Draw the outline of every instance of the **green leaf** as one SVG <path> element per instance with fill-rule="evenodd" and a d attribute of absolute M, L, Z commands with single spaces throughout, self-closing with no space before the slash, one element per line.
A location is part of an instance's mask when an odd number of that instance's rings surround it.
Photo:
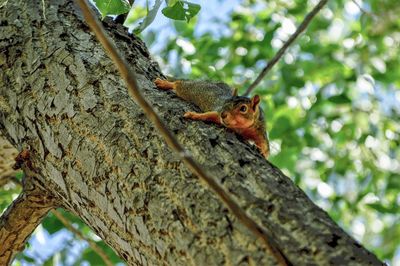
<path fill-rule="evenodd" d="M 184 1 L 188 6 L 186 16 L 187 14 L 187 19 L 188 23 L 189 21 L 192 17 L 196 16 L 199 11 L 200 11 L 201 7 L 200 5 L 185 1 Z"/>
<path fill-rule="evenodd" d="M 370 207 L 382 213 L 389 213 L 394 214 L 398 213 L 398 208 L 394 207 L 395 206 L 387 207 L 382 205 L 378 203 L 372 203 L 370 204 L 366 204 Z"/>
<path fill-rule="evenodd" d="M 201 7 L 200 5 L 196 4 L 186 1 L 177 1 L 173 6 L 169 6 L 163 9 L 162 12 L 165 16 L 171 19 L 178 20 L 185 20 L 188 22 L 200 11 Z"/>
<path fill-rule="evenodd" d="M 183 8 L 182 2 L 178 1 L 175 5 L 171 7 L 167 7 L 162 10 L 163 15 L 171 19 L 178 20 L 185 20 L 185 12 Z"/>
<path fill-rule="evenodd" d="M 387 187 L 388 190 L 400 191 L 400 175 L 399 175 L 394 174 L 390 176 L 389 179 Z"/>
<path fill-rule="evenodd" d="M 42 224 L 45 229 L 51 234 L 55 233 L 64 228 L 64 226 L 58 218 L 51 214 L 50 214 L 43 220 Z"/>
<path fill-rule="evenodd" d="M 55 258 L 54 260 L 54 255 L 58 254 L 57 253 L 47 259 L 42 265 L 45 266 L 50 266 L 54 265 Z"/>
<path fill-rule="evenodd" d="M 29 263 L 32 263 L 33 264 L 38 262 L 36 261 L 35 258 L 25 254 L 26 253 L 19 253 L 17 256 L 17 257 L 19 260 L 23 260 Z"/>
<path fill-rule="evenodd" d="M 108 15 L 118 15 L 126 13 L 130 10 L 131 7 L 128 1 L 124 0 L 94 0 L 94 1 L 102 16 L 102 18 L 106 17 Z"/>
<path fill-rule="evenodd" d="M 141 32 L 151 24 L 154 20 L 156 16 L 162 2 L 162 0 L 156 0 L 153 7 L 150 10 L 148 9 L 147 15 L 139 25 L 137 28 L 135 28 L 134 32 L 137 34 Z"/>
<path fill-rule="evenodd" d="M 339 94 L 341 95 L 336 95 L 329 98 L 328 97 L 328 101 L 333 102 L 331 103 L 342 104 L 346 104 L 351 103 L 351 100 L 347 95 L 343 94 Z"/>
<path fill-rule="evenodd" d="M 173 6 L 180 0 L 166 0 L 168 6 Z"/>

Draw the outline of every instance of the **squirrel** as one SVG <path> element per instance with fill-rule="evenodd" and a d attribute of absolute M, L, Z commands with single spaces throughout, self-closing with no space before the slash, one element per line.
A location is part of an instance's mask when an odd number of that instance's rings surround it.
<path fill-rule="evenodd" d="M 269 154 L 269 141 L 266 132 L 266 127 L 263 112 L 259 105 L 260 101 L 260 97 L 256 95 L 251 98 L 237 95 L 237 90 L 232 88 L 224 82 L 200 81 L 179 80 L 171 81 L 158 78 L 154 81 L 157 88 L 164 90 L 173 90 L 181 98 L 194 104 L 200 108 L 203 113 L 189 112 L 184 113 L 184 117 L 189 119 L 213 122 L 214 124 L 222 125 L 240 135 L 246 140 L 250 140 L 254 142 L 264 157 L 267 158 Z"/>

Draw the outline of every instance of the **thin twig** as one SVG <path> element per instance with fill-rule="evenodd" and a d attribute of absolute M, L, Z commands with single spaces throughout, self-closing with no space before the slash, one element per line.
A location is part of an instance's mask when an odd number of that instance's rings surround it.
<path fill-rule="evenodd" d="M 361 12 L 367 15 L 372 17 L 373 19 L 377 19 L 378 17 L 377 15 L 369 11 L 368 11 L 361 6 L 356 0 L 352 0 L 353 3 L 359 8 Z"/>
<path fill-rule="evenodd" d="M 254 235 L 262 240 L 272 256 L 275 258 L 280 265 L 287 265 L 287 261 L 279 250 L 277 245 L 264 228 L 259 225 L 247 215 L 243 209 L 234 201 L 214 179 L 210 177 L 181 145 L 159 117 L 152 107 L 144 98 L 141 94 L 136 79 L 136 75 L 124 59 L 119 54 L 115 46 L 112 42 L 106 35 L 105 31 L 98 21 L 85 0 L 76 0 L 81 8 L 86 21 L 104 48 L 106 52 L 113 61 L 127 85 L 129 94 L 142 108 L 149 120 L 153 122 L 155 126 L 170 148 L 177 153 L 181 160 L 185 163 L 187 167 L 210 187 L 220 198 L 237 219 L 251 231 Z"/>
<path fill-rule="evenodd" d="M 288 48 L 296 39 L 306 28 L 314 17 L 323 7 L 328 1 L 329 0 L 321 0 L 314 8 L 311 12 L 307 14 L 303 21 L 296 30 L 279 50 L 275 55 L 267 64 L 253 83 L 249 86 L 244 94 L 244 96 L 245 96 L 249 95 L 252 90 L 258 85 L 265 76 L 279 60 L 281 58 Z"/>
<path fill-rule="evenodd" d="M 108 256 L 103 250 L 103 249 L 98 246 L 95 241 L 92 240 L 82 234 L 82 232 L 73 227 L 70 221 L 63 216 L 59 211 L 55 209 L 51 211 L 54 216 L 70 231 L 83 240 L 85 240 L 93 250 L 94 251 L 99 255 L 107 266 L 112 266 L 114 265 L 111 261 Z"/>

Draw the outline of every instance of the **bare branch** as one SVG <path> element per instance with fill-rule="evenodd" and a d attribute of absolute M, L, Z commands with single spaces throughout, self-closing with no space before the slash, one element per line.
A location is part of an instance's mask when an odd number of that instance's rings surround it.
<path fill-rule="evenodd" d="M 177 153 L 181 160 L 185 163 L 187 167 L 209 186 L 220 198 L 237 218 L 244 225 L 256 236 L 261 239 L 270 253 L 277 261 L 281 265 L 287 265 L 287 261 L 276 244 L 264 228 L 259 225 L 247 215 L 243 209 L 234 201 L 214 179 L 210 177 L 180 144 L 162 121 L 154 110 L 141 94 L 136 80 L 136 76 L 133 70 L 129 67 L 124 58 L 120 56 L 115 46 L 107 36 L 103 28 L 98 21 L 85 0 L 76 0 L 83 12 L 86 21 L 110 57 L 114 62 L 122 77 L 125 81 L 127 85 L 129 94 L 142 108 L 147 117 L 152 121 L 170 148 Z"/>
<path fill-rule="evenodd" d="M 3 158 L 2 163 L 6 170 L 1 177 L 24 187 L 23 191 L 10 205 L 0 218 L 0 265 L 10 265 L 15 256 L 23 249 L 28 238 L 45 217 L 49 211 L 57 205 L 57 200 L 47 191 L 42 188 L 36 181 L 37 174 L 33 170 L 29 157 L 29 150 L 24 150 L 15 158 L 16 162 L 14 170 L 11 169 L 13 159 L 9 158 L 17 151 L 6 140 L 0 138 L 1 146 L 7 149 L 7 152 L 4 151 L 0 154 Z M 26 174 L 22 183 L 12 175 L 22 166 Z"/>
<path fill-rule="evenodd" d="M 87 241 L 89 245 L 93 250 L 95 252 L 102 258 L 106 266 L 112 266 L 114 265 L 111 261 L 107 255 L 96 243 L 96 242 L 89 238 L 83 235 L 80 231 L 73 227 L 69 220 L 64 217 L 58 210 L 55 209 L 51 211 L 54 216 L 61 221 L 62 224 L 70 231 L 83 240 Z"/>
<path fill-rule="evenodd" d="M 281 58 L 288 48 L 296 39 L 307 27 L 311 21 L 315 16 L 324 6 L 328 1 L 329 0 L 321 0 L 314 8 L 311 12 L 307 14 L 303 21 L 296 30 L 279 50 L 275 55 L 267 64 L 263 69 L 259 75 L 255 80 L 248 88 L 244 94 L 244 96 L 245 96 L 249 95 L 252 90 L 257 86 L 266 75 L 279 60 Z"/>
<path fill-rule="evenodd" d="M 29 185 L 24 185 L 24 190 L 7 209 L 0 218 L 0 265 L 10 265 L 16 254 L 18 254 L 23 249 L 28 238 L 45 217 L 50 210 L 55 207 L 56 203 L 52 197 L 44 191 L 28 181 Z"/>
<path fill-rule="evenodd" d="M 375 14 L 369 11 L 368 11 L 361 6 L 356 0 L 352 0 L 353 3 L 359 8 L 361 12 L 367 15 L 372 17 L 372 18 L 376 20 L 377 18 L 378 20 L 378 16 Z"/>

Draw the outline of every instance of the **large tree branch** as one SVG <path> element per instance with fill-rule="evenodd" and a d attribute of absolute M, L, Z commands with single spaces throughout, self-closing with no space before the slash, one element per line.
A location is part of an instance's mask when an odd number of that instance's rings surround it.
<path fill-rule="evenodd" d="M 203 265 L 252 263 L 259 265 L 270 265 L 275 262 L 261 243 L 226 210 L 213 193 L 203 187 L 168 148 L 138 107 L 128 96 L 124 85 L 115 68 L 69 1 L 49 1 L 45 21 L 42 17 L 39 0 L 10 2 L 0 12 L 3 21 L 0 26 L 0 105 L 4 111 L 0 112 L 0 129 L 16 147 L 23 144 L 31 146 L 33 162 L 48 190 L 54 191 L 62 201 L 63 206 L 81 218 L 124 259 L 131 264 L 148 264 Z M 139 85 L 143 93 L 178 139 L 195 157 L 224 187 L 252 219 L 268 229 L 289 260 L 296 265 L 313 264 L 380 265 L 379 260 L 353 240 L 316 206 L 285 176 L 261 157 L 256 149 L 241 141 L 232 133 L 218 126 L 180 119 L 185 110 L 195 108 L 168 93 L 158 91 L 151 82 L 162 73 L 151 59 L 143 43 L 111 22 L 104 21 L 109 34 L 136 72 Z"/>
<path fill-rule="evenodd" d="M 245 213 L 245 212 L 230 196 L 220 185 L 216 180 L 212 177 L 195 161 L 190 153 L 181 145 L 173 134 L 162 121 L 157 113 L 141 94 L 136 79 L 136 73 L 128 66 L 127 62 L 123 59 L 110 39 L 106 35 L 105 31 L 98 21 L 85 0 L 77 0 L 83 12 L 85 19 L 108 54 L 115 64 L 121 75 L 127 85 L 129 93 L 136 102 L 140 105 L 147 117 L 155 126 L 168 145 L 185 164 L 188 168 L 211 188 L 237 219 L 257 237 L 261 239 L 269 252 L 276 260 L 279 264 L 284 266 L 288 264 L 280 249 L 272 238 L 269 232 L 264 228 L 259 225 Z"/>
<path fill-rule="evenodd" d="M 0 265 L 10 265 L 14 257 L 23 249 L 28 238 L 45 217 L 50 210 L 56 206 L 56 200 L 46 191 L 39 186 L 37 186 L 33 180 L 26 180 L 23 191 L 13 202 L 2 215 L 0 218 Z M 29 179 L 33 178 L 33 175 L 24 178 Z"/>
<path fill-rule="evenodd" d="M 0 218 L 0 265 L 10 265 L 15 255 L 22 251 L 28 238 L 45 217 L 52 207 L 47 205 L 42 205 L 40 201 L 42 195 L 28 195 L 22 192 L 7 209 Z"/>

